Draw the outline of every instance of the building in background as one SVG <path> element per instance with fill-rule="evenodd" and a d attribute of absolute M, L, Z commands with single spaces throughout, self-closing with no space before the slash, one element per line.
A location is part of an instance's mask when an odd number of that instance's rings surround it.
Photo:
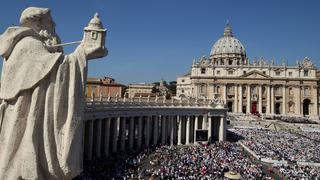
<path fill-rule="evenodd" d="M 127 90 L 126 89 L 127 94 L 127 97 L 131 98 L 136 97 L 155 97 L 156 95 L 156 85 L 154 84 L 140 83 L 136 83 L 134 84 L 129 84 Z"/>
<path fill-rule="evenodd" d="M 109 96 L 114 97 L 118 96 L 119 97 L 123 97 L 126 89 L 126 86 L 122 84 L 116 82 L 113 78 L 109 77 L 98 78 L 90 77 L 87 79 L 86 96 L 88 98 L 99 97 L 102 95 L 103 97 L 107 97 Z"/>
<path fill-rule="evenodd" d="M 319 117 L 319 100 L 317 70 L 316 66 L 309 58 L 305 58 L 299 61 L 296 61 L 295 65 L 288 65 L 286 61 L 279 65 L 276 65 L 273 60 L 269 61 L 262 58 L 253 60 L 251 64 L 246 55 L 246 50 L 240 41 L 233 35 L 231 27 L 228 23 L 224 30 L 224 34 L 213 46 L 209 57 L 203 57 L 198 60 L 193 62 L 190 73 L 177 78 L 177 97 L 204 98 L 213 98 L 214 93 L 218 93 L 228 107 L 230 112 L 238 113 L 274 115 L 302 115 L 315 117 Z"/>

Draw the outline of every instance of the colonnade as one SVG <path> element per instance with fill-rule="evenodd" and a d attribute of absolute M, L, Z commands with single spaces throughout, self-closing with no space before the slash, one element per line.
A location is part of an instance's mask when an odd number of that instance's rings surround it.
<path fill-rule="evenodd" d="M 154 115 L 110 116 L 110 117 L 95 119 L 90 119 L 85 121 L 85 145 L 84 143 L 85 159 L 88 160 L 109 156 L 109 154 L 127 151 L 137 151 L 150 146 L 159 144 L 168 145 L 186 145 L 196 143 L 206 143 L 216 141 L 224 141 L 226 138 L 226 114 L 214 116 L 209 113 L 198 115 L 176 115 L 158 114 Z M 197 141 L 196 136 L 196 132 L 199 130 L 205 130 L 208 134 L 207 139 L 201 141 Z"/>

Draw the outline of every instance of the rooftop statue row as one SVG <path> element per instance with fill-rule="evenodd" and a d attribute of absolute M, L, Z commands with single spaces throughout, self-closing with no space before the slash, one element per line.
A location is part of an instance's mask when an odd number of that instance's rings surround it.
<path fill-rule="evenodd" d="M 277 65 L 274 60 L 267 60 L 261 57 L 262 58 L 257 59 L 255 58 L 252 63 L 249 63 L 250 66 L 264 66 L 262 67 L 269 66 L 290 66 L 287 61 L 283 60 L 282 63 Z M 299 61 L 298 59 L 295 63 L 296 64 L 291 66 L 293 67 L 298 67 L 308 69 L 315 69 L 316 67 L 316 66 L 312 61 L 310 58 L 306 57 L 305 58 Z M 212 59 L 205 56 L 202 56 L 200 59 L 196 60 L 194 58 L 193 63 L 193 65 L 205 66 L 209 66 L 214 65 Z M 228 62 L 222 65 L 228 65 Z M 221 59 L 222 61 L 224 60 L 222 59 Z M 241 65 L 243 64 L 238 64 Z M 227 60 L 229 60 L 228 58 Z M 248 66 L 247 64 L 246 66 Z"/>

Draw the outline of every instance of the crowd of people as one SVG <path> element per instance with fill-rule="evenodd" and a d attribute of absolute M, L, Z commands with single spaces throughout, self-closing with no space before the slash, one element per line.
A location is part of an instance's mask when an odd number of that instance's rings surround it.
<path fill-rule="evenodd" d="M 262 178 L 264 175 L 261 167 L 254 164 L 246 157 L 242 155 L 242 154 L 235 144 L 227 142 L 216 143 L 208 146 L 186 146 L 182 147 L 176 146 L 163 146 L 157 149 L 154 158 L 154 167 L 147 170 L 148 176 L 163 179 L 197 179 L 201 178 L 210 179 L 223 179 L 225 174 L 224 173 L 229 171 L 239 173 L 243 179 L 253 179 Z"/>
<path fill-rule="evenodd" d="M 284 122 L 291 123 L 303 123 L 308 124 L 315 123 L 308 118 L 309 117 L 293 116 L 281 116 L 277 118 L 275 119 L 277 119 Z"/>
<path fill-rule="evenodd" d="M 310 138 L 284 131 L 274 131 L 263 129 L 234 129 L 233 132 L 244 138 L 242 142 L 244 144 L 257 155 L 261 158 L 265 158 L 270 159 L 281 161 L 287 161 L 289 164 L 286 166 L 274 166 L 280 169 L 278 170 L 287 177 L 313 177 L 318 175 L 320 179 L 320 168 L 315 167 L 303 166 L 297 166 L 297 162 L 320 163 L 320 143 L 317 142 Z"/>
<path fill-rule="evenodd" d="M 232 172 L 241 176 L 241 179 L 260 179 L 267 177 L 262 170 L 262 166 L 256 165 L 250 161 L 248 157 L 244 156 L 241 151 L 235 143 L 225 142 L 216 143 L 211 145 L 191 146 L 162 146 L 152 150 L 148 149 L 138 154 L 132 155 L 128 155 L 128 153 L 116 156 L 112 159 L 96 161 L 92 162 L 85 167 L 86 171 L 83 172 L 79 178 L 84 179 L 113 179 L 111 178 L 120 179 L 225 179 L 224 177 L 226 172 Z M 114 165 L 107 164 L 103 164 L 103 162 L 112 162 Z"/>
<path fill-rule="evenodd" d="M 302 131 L 297 134 L 299 134 L 312 140 L 320 142 L 320 132 L 305 131 Z"/>

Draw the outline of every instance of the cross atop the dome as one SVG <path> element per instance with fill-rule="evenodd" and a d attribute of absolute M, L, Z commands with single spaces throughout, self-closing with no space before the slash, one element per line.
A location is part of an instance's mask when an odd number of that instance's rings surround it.
<path fill-rule="evenodd" d="M 224 29 L 224 36 L 228 36 L 232 37 L 233 36 L 232 31 L 232 29 L 229 21 L 227 18 L 227 22 L 226 25 Z"/>

